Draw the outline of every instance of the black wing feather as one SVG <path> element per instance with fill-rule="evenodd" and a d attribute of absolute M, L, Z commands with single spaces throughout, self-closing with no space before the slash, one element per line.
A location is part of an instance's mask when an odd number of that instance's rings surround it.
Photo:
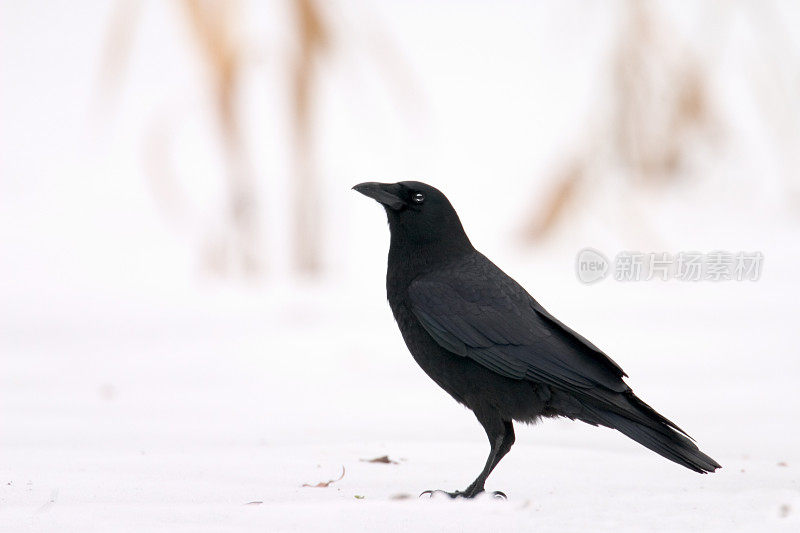
<path fill-rule="evenodd" d="M 520 286 L 482 255 L 476 254 L 449 267 L 416 279 L 408 288 L 412 311 L 432 337 L 442 346 L 456 354 L 469 357 L 500 374 L 513 379 L 531 379 L 560 387 L 589 390 L 600 387 L 610 392 L 625 392 L 630 390 L 621 378 L 626 375 L 617 364 L 591 343 L 558 321 L 543 308 Z"/>

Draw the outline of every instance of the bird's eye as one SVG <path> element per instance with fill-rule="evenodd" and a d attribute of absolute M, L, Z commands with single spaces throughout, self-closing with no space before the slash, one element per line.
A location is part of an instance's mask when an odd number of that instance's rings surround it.
<path fill-rule="evenodd" d="M 425 198 L 423 194 L 418 192 L 413 194 L 411 198 L 414 203 L 419 204 L 423 203 Z"/>

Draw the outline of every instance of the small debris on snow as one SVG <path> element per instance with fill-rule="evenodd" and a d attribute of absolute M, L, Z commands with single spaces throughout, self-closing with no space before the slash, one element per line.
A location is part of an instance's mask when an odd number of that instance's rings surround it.
<path fill-rule="evenodd" d="M 328 488 L 331 484 L 341 480 L 345 474 L 345 468 L 346 467 L 342 466 L 342 472 L 339 478 L 329 480 L 325 482 L 320 482 L 314 485 L 306 483 L 303 484 L 302 487 L 319 488 Z"/>
<path fill-rule="evenodd" d="M 244 504 L 245 505 L 249 506 L 254 505 L 259 505 L 263 504 L 263 501 L 252 501 Z"/>
<path fill-rule="evenodd" d="M 355 500 L 356 499 L 360 499 L 359 500 L 365 499 L 365 496 L 363 495 L 354 495 Z"/>
<path fill-rule="evenodd" d="M 383 456 L 377 457 L 370 459 L 360 459 L 361 462 L 375 463 L 392 464 L 399 464 L 398 462 L 390 459 L 387 454 Z"/>
<path fill-rule="evenodd" d="M 406 500 L 411 499 L 414 497 L 410 494 L 406 493 L 399 493 L 394 495 L 393 495 L 389 498 L 392 500 Z"/>
<path fill-rule="evenodd" d="M 51 491 L 50 499 L 48 501 L 38 508 L 36 512 L 40 513 L 48 511 L 56 502 L 59 492 L 57 488 Z"/>
<path fill-rule="evenodd" d="M 788 463 L 784 461 L 781 461 L 777 463 L 777 466 L 782 467 L 787 467 L 788 465 Z"/>
<path fill-rule="evenodd" d="M 779 517 L 784 518 L 788 517 L 791 512 L 791 506 L 788 504 L 782 504 L 779 509 Z"/>

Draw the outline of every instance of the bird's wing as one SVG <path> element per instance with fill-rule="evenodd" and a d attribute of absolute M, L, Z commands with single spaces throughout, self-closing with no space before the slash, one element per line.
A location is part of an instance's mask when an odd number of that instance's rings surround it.
<path fill-rule="evenodd" d="M 454 353 L 468 357 L 499 374 L 515 379 L 528 379 L 552 385 L 565 390 L 579 389 L 593 397 L 596 389 L 604 399 L 608 392 L 626 392 L 630 390 L 622 380 L 624 373 L 618 365 L 595 346 L 554 318 L 518 284 L 482 255 L 476 254 L 468 258 L 414 280 L 409 287 L 409 297 L 412 311 L 426 330 L 441 346 Z"/>

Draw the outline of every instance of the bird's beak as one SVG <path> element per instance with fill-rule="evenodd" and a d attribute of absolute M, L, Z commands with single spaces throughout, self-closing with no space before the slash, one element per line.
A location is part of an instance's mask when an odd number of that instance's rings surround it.
<path fill-rule="evenodd" d="M 398 195 L 400 188 L 398 184 L 389 184 L 374 182 L 365 182 L 354 186 L 353 189 L 362 194 L 373 199 L 382 204 L 394 210 L 398 210 L 407 205 Z"/>

